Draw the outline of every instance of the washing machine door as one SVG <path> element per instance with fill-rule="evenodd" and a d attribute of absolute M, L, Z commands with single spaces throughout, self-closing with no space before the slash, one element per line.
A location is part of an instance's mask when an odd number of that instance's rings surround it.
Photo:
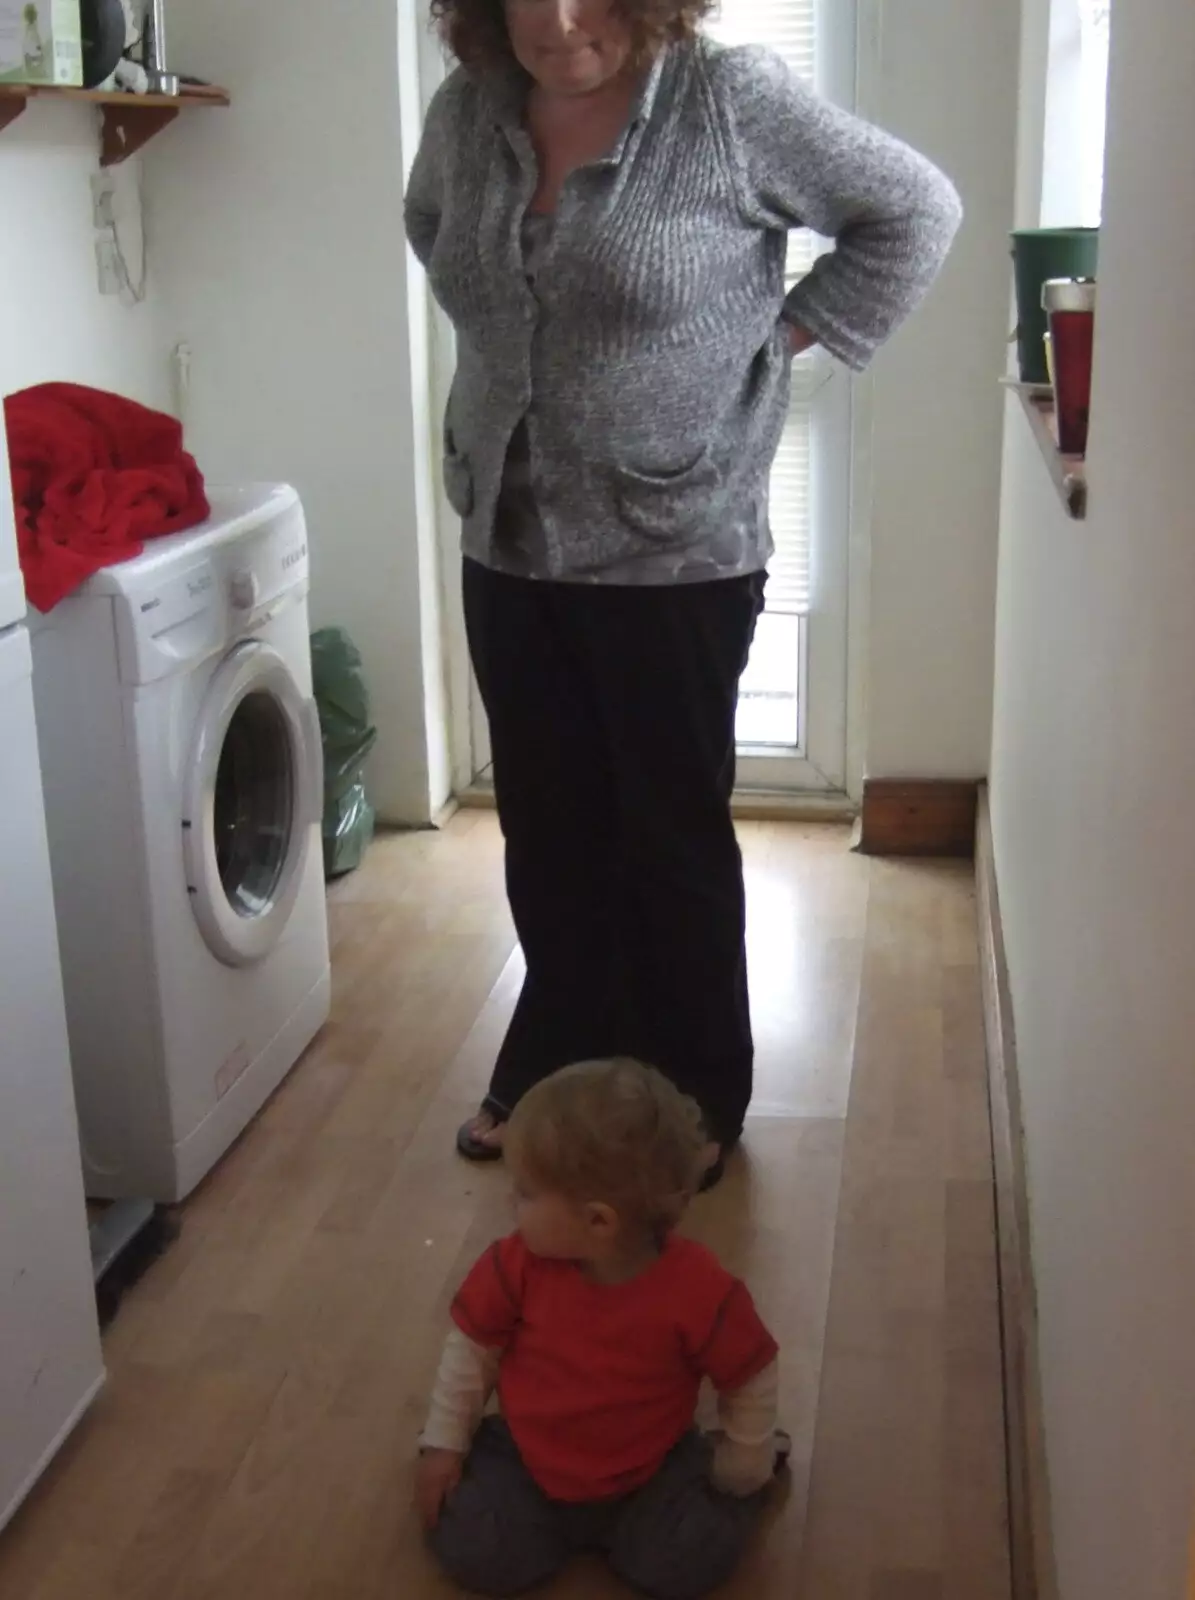
<path fill-rule="evenodd" d="M 195 916 L 209 949 L 224 963 L 240 967 L 261 960 L 277 945 L 291 916 L 322 809 L 323 789 L 322 748 L 315 702 L 303 695 L 282 658 L 263 642 L 248 642 L 231 651 L 214 674 L 202 704 L 192 748 L 182 825 L 188 891 Z"/>

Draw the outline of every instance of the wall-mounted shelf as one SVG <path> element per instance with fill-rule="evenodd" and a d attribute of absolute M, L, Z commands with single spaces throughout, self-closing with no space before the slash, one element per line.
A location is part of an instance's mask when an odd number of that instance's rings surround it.
<path fill-rule="evenodd" d="M 155 94 L 138 95 L 115 91 L 75 89 L 47 86 L 0 84 L 0 131 L 20 117 L 31 99 L 72 100 L 96 105 L 101 111 L 101 166 L 107 167 L 119 164 L 136 153 L 184 110 L 199 107 L 224 107 L 230 104 L 229 92 L 213 87 L 185 87 L 177 97 Z"/>
<path fill-rule="evenodd" d="M 1019 397 L 1030 423 L 1031 429 L 1069 516 L 1077 520 L 1085 519 L 1087 506 L 1087 485 L 1085 461 L 1082 457 L 1063 455 L 1059 450 L 1053 394 L 1049 386 L 1023 383 L 1003 378 L 1002 383 Z"/>

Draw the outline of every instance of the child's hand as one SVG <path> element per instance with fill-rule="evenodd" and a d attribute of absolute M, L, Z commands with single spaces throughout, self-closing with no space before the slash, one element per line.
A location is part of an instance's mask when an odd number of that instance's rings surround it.
<path fill-rule="evenodd" d="M 462 1453 L 443 1449 L 426 1449 L 421 1452 L 416 1473 L 415 1503 L 424 1527 L 430 1530 L 436 1526 L 445 1502 L 460 1482 L 465 1458 Z"/>

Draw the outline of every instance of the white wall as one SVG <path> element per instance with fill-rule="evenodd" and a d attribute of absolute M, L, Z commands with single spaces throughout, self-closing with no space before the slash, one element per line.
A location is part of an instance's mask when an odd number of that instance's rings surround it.
<path fill-rule="evenodd" d="M 45 381 L 73 381 L 115 390 L 148 404 L 161 404 L 166 398 L 167 372 L 157 359 L 154 297 L 151 291 L 142 307 L 126 308 L 116 299 L 99 295 L 94 252 L 90 176 L 98 167 L 98 143 L 93 111 L 80 106 L 36 102 L 0 136 L 0 384 L 0 394 Z M 122 185 L 136 184 L 136 163 L 117 170 Z"/>
<path fill-rule="evenodd" d="M 1195 257 L 1195 200 L 1189 167 L 1195 124 L 1189 65 L 1195 58 L 1195 11 L 1186 0 L 1139 0 L 1128 28 L 1115 9 L 1087 522 L 1064 518 L 1018 413 L 1010 411 L 1000 558 L 992 791 L 997 867 L 1013 993 L 1023 1098 L 1055 1537 L 1063 1600 L 1171 1600 L 1182 1592 L 1195 1493 L 1195 840 L 1187 815 L 1195 788 L 1195 528 L 1190 491 L 1191 395 L 1195 386 L 1195 320 L 1190 313 L 1190 266 Z"/>
<path fill-rule="evenodd" d="M 364 652 L 380 737 L 371 777 L 371 796 L 389 821 L 425 822 L 445 800 L 449 782 L 431 516 L 432 489 L 422 282 L 409 283 L 400 204 L 417 97 L 410 15 L 401 22 L 394 0 L 363 0 L 337 21 L 315 0 L 172 0 L 169 42 L 172 64 L 227 85 L 235 102 L 228 112 L 192 113 L 146 155 L 152 263 L 162 284 L 164 346 L 185 340 L 193 350 L 188 440 L 210 478 L 277 477 L 293 480 L 304 497 L 312 534 L 314 621 L 346 624 Z"/>
<path fill-rule="evenodd" d="M 863 666 L 866 682 L 864 770 L 872 777 L 973 777 L 986 771 L 990 725 L 992 640 L 1002 404 L 996 380 L 1004 370 L 1010 274 L 1007 233 L 1012 220 L 1017 92 L 1018 7 L 984 0 L 864 0 L 860 57 L 860 109 L 938 160 L 960 188 L 968 213 L 952 258 L 926 306 L 879 358 L 871 385 L 869 435 L 862 440 L 867 481 L 856 484 L 856 505 L 870 504 L 870 570 L 864 602 L 868 615 Z"/>

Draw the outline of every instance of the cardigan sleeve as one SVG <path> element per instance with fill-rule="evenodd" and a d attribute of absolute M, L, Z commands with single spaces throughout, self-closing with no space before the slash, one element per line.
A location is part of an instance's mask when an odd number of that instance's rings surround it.
<path fill-rule="evenodd" d="M 858 371 L 921 301 L 942 267 L 963 215 L 955 187 L 931 162 L 894 137 L 824 101 L 803 86 L 775 54 L 758 46 L 711 51 L 707 68 L 725 157 L 743 215 L 757 227 L 787 231 L 804 226 L 835 240 L 835 246 L 788 295 L 782 313 L 785 319 L 805 327 L 834 355 Z"/>
<path fill-rule="evenodd" d="M 451 115 L 449 101 L 455 87 L 454 74 L 437 89 L 429 106 L 422 135 L 411 169 L 404 201 L 404 222 L 408 241 L 417 259 L 426 269 L 434 247 L 439 229 L 443 203 L 444 159 L 450 134 Z"/>

